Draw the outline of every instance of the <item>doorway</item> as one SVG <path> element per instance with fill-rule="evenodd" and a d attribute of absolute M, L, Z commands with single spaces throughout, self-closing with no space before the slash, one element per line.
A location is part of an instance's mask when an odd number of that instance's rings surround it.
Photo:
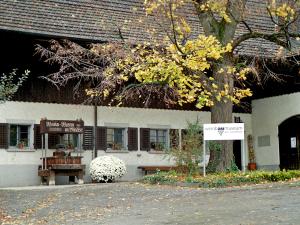
<path fill-rule="evenodd" d="M 299 169 L 300 167 L 300 115 L 298 115 L 290 118 L 282 122 L 279 126 L 279 141 L 280 163 L 280 168 L 281 170 L 285 169 L 289 170 L 294 169 Z"/>
<path fill-rule="evenodd" d="M 241 155 L 241 140 L 234 140 L 233 143 L 233 151 L 234 159 L 236 166 L 240 169 L 238 170 L 242 170 Z"/>

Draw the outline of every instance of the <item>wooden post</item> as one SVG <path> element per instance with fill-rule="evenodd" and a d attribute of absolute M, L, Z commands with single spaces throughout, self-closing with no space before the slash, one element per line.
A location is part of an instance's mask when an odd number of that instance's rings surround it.
<path fill-rule="evenodd" d="M 44 142 L 45 146 L 45 156 L 44 154 L 45 158 L 45 169 L 47 169 L 47 157 L 48 143 L 48 133 L 45 133 L 45 144 Z"/>
<path fill-rule="evenodd" d="M 93 135 L 93 148 L 92 159 L 96 158 L 97 156 L 97 149 L 96 145 L 97 141 L 97 119 L 98 121 L 97 112 L 97 103 L 95 99 L 94 100 L 94 125 L 93 132 L 94 130 Z"/>

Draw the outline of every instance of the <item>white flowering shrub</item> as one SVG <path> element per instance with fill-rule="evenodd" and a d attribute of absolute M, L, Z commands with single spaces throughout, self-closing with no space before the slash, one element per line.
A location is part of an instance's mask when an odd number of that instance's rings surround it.
<path fill-rule="evenodd" d="M 123 161 L 116 157 L 111 155 L 107 155 L 109 156 L 101 156 L 94 159 L 90 164 L 90 175 L 92 179 L 93 180 L 99 182 L 111 182 L 118 178 L 122 177 L 126 172 L 126 167 L 124 161 Z"/>

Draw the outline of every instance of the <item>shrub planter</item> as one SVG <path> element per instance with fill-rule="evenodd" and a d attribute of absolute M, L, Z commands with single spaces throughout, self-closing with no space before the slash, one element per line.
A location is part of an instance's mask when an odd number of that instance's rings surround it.
<path fill-rule="evenodd" d="M 90 174 L 93 182 L 105 182 L 105 183 L 114 181 L 118 178 L 121 178 L 126 172 L 126 167 L 124 161 L 121 160 L 111 155 L 106 155 L 108 156 L 100 156 L 94 159 L 90 164 Z"/>
<path fill-rule="evenodd" d="M 256 163 L 248 163 L 248 170 L 252 171 L 257 169 L 257 167 Z"/>

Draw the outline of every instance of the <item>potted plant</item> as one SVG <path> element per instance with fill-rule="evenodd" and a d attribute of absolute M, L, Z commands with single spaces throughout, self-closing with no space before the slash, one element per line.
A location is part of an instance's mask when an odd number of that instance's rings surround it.
<path fill-rule="evenodd" d="M 18 144 L 17 145 L 18 148 L 21 149 L 25 149 L 23 148 L 27 146 L 27 142 L 24 138 L 24 140 L 20 140 Z"/>
<path fill-rule="evenodd" d="M 74 147 L 73 143 L 71 143 L 69 142 L 67 146 L 67 149 L 71 150 L 69 149 L 74 149 Z"/>
<path fill-rule="evenodd" d="M 121 150 L 122 148 L 121 144 L 117 143 L 113 143 L 112 145 L 112 149 L 115 150 Z"/>
<path fill-rule="evenodd" d="M 252 135 L 248 135 L 248 155 L 249 157 L 248 170 L 256 170 L 257 166 L 256 163 L 255 153 L 253 145 L 253 139 Z"/>

